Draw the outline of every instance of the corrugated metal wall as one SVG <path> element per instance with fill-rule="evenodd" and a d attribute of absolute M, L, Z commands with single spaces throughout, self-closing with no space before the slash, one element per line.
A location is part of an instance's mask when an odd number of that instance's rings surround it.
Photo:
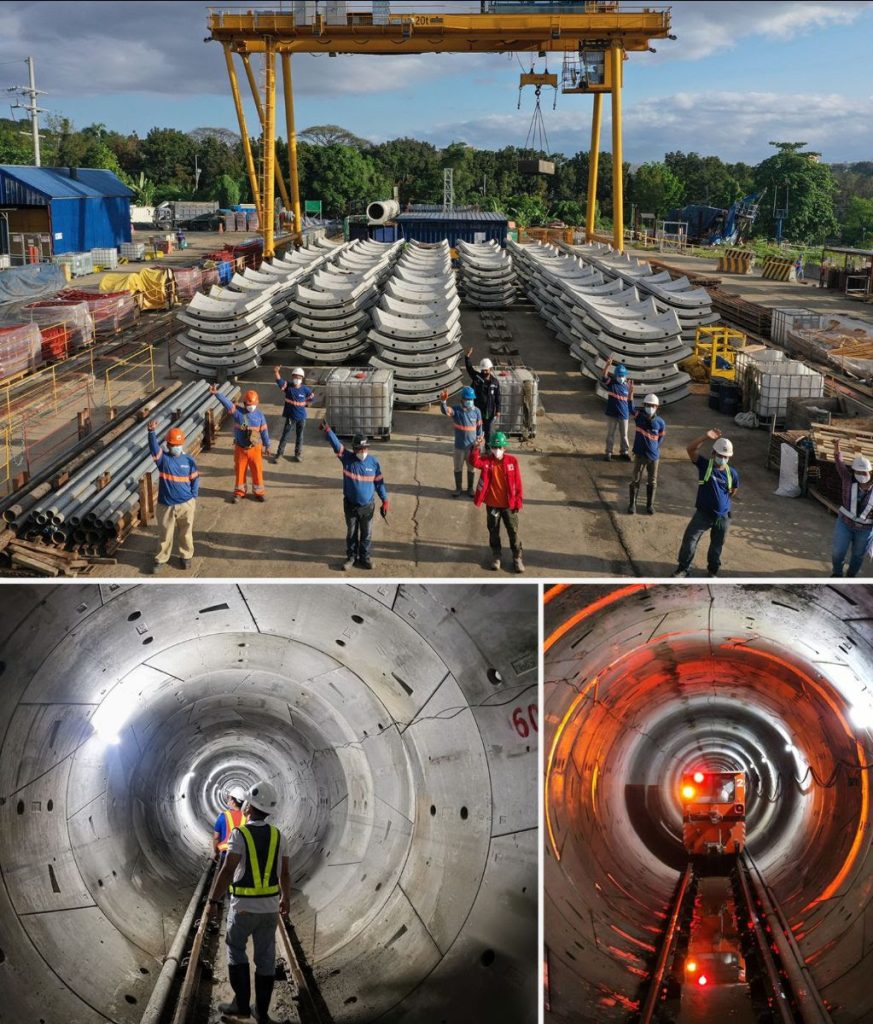
<path fill-rule="evenodd" d="M 88 251 L 96 247 L 117 247 L 122 242 L 131 241 L 130 202 L 127 198 L 54 199 L 51 203 L 52 237 L 53 253 L 58 254 L 68 252 Z"/>
<path fill-rule="evenodd" d="M 495 241 L 502 246 L 506 246 L 507 222 L 465 220 L 440 220 L 430 219 L 418 221 L 404 219 L 398 226 L 404 238 L 425 243 L 435 243 L 446 239 L 453 248 L 461 240 L 472 243 L 477 240 L 476 235 L 483 236 L 485 241 Z"/>
<path fill-rule="evenodd" d="M 0 205 L 7 206 L 35 206 L 44 207 L 48 205 L 48 201 L 45 196 L 17 180 L 0 171 Z"/>

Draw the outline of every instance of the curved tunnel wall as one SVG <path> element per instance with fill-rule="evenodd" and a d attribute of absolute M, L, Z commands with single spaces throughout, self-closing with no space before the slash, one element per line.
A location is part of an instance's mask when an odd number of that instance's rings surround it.
<path fill-rule="evenodd" d="M 625 1023 L 633 1013 L 683 860 L 678 793 L 683 770 L 744 770 L 749 774 L 747 845 L 780 901 L 836 1024 L 873 1020 L 873 993 L 868 982 L 873 965 L 873 860 L 870 825 L 870 772 L 860 767 L 873 761 L 873 589 L 865 587 L 643 586 L 570 588 L 554 592 L 546 607 L 545 716 L 544 754 L 546 758 L 545 910 L 552 1020 Z"/>
<path fill-rule="evenodd" d="M 446 993 L 464 985 L 464 1020 L 477 1020 L 486 1006 L 518 1021 L 535 1000 L 536 841 L 535 736 L 521 737 L 511 721 L 514 707 L 536 703 L 536 589 L 531 587 L 203 586 L 3 588 L 0 693 L 0 982 L 4 995 L 0 1018 L 56 1024 L 137 1022 L 209 850 L 212 826 L 226 784 L 271 777 L 285 797 L 276 821 L 290 841 L 294 895 L 291 915 L 337 1022 L 462 1019 L 443 1012 Z"/>

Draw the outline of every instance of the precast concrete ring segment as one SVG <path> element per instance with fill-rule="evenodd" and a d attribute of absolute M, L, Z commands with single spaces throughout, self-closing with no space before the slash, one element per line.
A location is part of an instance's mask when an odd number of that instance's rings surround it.
<path fill-rule="evenodd" d="M 679 793 L 684 772 L 745 770 L 747 846 L 783 911 L 813 981 L 837 1024 L 873 1021 L 873 946 L 868 939 L 873 903 L 870 797 L 873 756 L 873 588 L 862 586 L 632 585 L 626 586 L 561 586 L 546 590 L 544 686 L 545 831 L 545 933 L 551 1021 L 584 1024 L 625 1024 L 635 1018 L 680 870 L 686 864 Z"/>
<path fill-rule="evenodd" d="M 133 1024 L 139 1020 L 211 847 L 212 828 L 228 786 L 270 778 L 283 800 L 275 821 L 285 837 L 293 874 L 292 918 L 335 1022 L 529 1021 L 537 1001 L 536 940 L 537 840 L 536 818 L 537 590 L 531 586 L 289 586 L 285 585 L 10 586 L 0 591 L 0 1019 L 12 1021 Z"/>

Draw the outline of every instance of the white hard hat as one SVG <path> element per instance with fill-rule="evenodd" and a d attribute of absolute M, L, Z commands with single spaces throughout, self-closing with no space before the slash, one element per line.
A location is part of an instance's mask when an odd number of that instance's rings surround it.
<path fill-rule="evenodd" d="M 276 789 L 269 781 L 261 780 L 252 785 L 245 795 L 245 800 L 253 807 L 267 814 L 273 813 L 278 809 L 279 799 Z"/>
<path fill-rule="evenodd" d="M 483 358 L 479 364 L 479 370 L 483 371 L 486 369 L 493 369 L 493 365 L 492 361 L 488 358 Z"/>
<path fill-rule="evenodd" d="M 731 442 L 728 438 L 721 437 L 714 442 L 713 450 L 716 454 L 730 458 L 733 454 L 733 447 Z"/>
<path fill-rule="evenodd" d="M 650 405 L 659 406 L 659 397 L 655 394 L 647 394 L 644 399 L 644 405 Z"/>
<path fill-rule="evenodd" d="M 291 370 L 290 377 L 297 377 L 304 378 L 304 373 L 303 369 L 299 367 L 295 367 L 295 368 Z"/>
<path fill-rule="evenodd" d="M 231 797 L 236 800 L 241 806 L 245 799 L 245 793 L 241 786 L 237 785 L 233 785 L 227 791 L 226 796 Z"/>
<path fill-rule="evenodd" d="M 866 473 L 871 473 L 871 462 L 867 458 L 861 455 L 855 457 L 852 463 L 852 470 L 857 472 Z"/>

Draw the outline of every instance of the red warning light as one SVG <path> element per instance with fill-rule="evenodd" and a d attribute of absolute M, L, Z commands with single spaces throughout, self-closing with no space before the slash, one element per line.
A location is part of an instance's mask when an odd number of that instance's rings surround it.
<path fill-rule="evenodd" d="M 708 979 L 706 975 L 700 975 L 698 978 L 698 986 L 705 987 L 708 983 Z"/>
<path fill-rule="evenodd" d="M 693 778 L 694 782 L 698 784 L 702 784 L 705 779 L 705 774 L 699 771 L 694 773 Z"/>

